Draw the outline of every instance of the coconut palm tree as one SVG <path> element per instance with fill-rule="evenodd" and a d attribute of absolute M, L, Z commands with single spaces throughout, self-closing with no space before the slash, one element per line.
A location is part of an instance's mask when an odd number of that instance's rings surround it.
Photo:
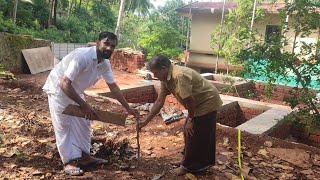
<path fill-rule="evenodd" d="M 149 9 L 153 7 L 153 6 L 150 1 L 151 0 L 121 0 L 120 5 L 117 24 L 115 31 L 115 32 L 118 36 L 120 30 L 120 26 L 122 21 L 122 17 L 124 13 L 124 11 L 129 12 L 136 12 L 143 15 L 147 15 L 149 13 Z"/>

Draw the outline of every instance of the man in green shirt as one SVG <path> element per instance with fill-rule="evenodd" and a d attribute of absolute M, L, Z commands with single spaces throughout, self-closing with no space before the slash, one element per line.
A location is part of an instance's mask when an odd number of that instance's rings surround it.
<path fill-rule="evenodd" d="M 217 88 L 195 71 L 187 67 L 173 65 L 167 57 L 161 55 L 157 55 L 151 60 L 149 67 L 154 76 L 161 81 L 161 87 L 159 95 L 150 112 L 143 121 L 139 123 L 139 128 L 146 126 L 151 121 L 153 117 L 157 115 L 164 104 L 167 95 L 172 94 L 188 111 L 188 116 L 186 119 L 184 127 L 184 141 L 185 139 L 184 156 L 180 166 L 172 171 L 175 175 L 183 175 L 189 172 L 193 173 L 205 170 L 215 164 L 216 134 L 216 116 L 217 110 L 221 107 L 222 103 Z"/>

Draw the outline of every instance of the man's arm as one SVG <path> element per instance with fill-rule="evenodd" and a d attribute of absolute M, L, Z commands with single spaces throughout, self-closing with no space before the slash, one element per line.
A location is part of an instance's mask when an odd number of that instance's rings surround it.
<path fill-rule="evenodd" d="M 92 119 L 96 114 L 90 105 L 79 96 L 76 92 L 72 85 L 72 81 L 65 75 L 64 75 L 60 82 L 60 87 L 65 94 L 72 100 L 78 104 L 79 104 L 84 114 L 86 119 Z"/>
<path fill-rule="evenodd" d="M 185 107 L 188 111 L 188 115 L 187 120 L 191 120 L 190 121 L 194 118 L 195 112 L 195 99 L 191 96 L 188 97 L 182 100 L 184 105 L 187 107 Z"/>
<path fill-rule="evenodd" d="M 139 127 L 140 129 L 148 124 L 153 118 L 155 116 L 159 113 L 164 104 L 166 96 L 167 95 L 165 95 L 161 93 L 159 93 L 159 96 L 151 109 L 150 113 L 147 116 L 144 121 L 139 124 Z"/>
<path fill-rule="evenodd" d="M 128 112 L 136 117 L 139 117 L 139 115 L 138 111 L 135 110 L 130 107 L 127 101 L 124 97 L 120 89 L 116 83 L 112 83 L 112 84 L 107 83 L 108 87 L 109 85 L 110 90 L 113 94 L 116 99 L 121 103 Z"/>

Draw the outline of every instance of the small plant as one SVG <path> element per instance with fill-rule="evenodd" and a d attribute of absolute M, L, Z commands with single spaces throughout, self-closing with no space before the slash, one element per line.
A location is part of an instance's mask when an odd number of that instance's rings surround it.
<path fill-rule="evenodd" d="M 17 150 L 15 154 L 15 159 L 19 162 L 21 162 L 25 160 L 26 158 L 26 154 L 22 151 Z"/>
<path fill-rule="evenodd" d="M 226 83 L 230 84 L 229 88 L 226 89 L 227 92 L 224 94 L 228 95 L 228 93 L 234 89 L 235 92 L 238 97 L 240 97 L 238 93 L 237 89 L 235 85 L 235 80 L 233 78 L 229 77 L 226 78 L 225 79 L 224 77 L 223 82 Z"/>
<path fill-rule="evenodd" d="M 252 89 L 248 89 L 246 93 L 246 97 L 249 98 L 256 98 L 258 95 L 257 91 L 256 91 Z"/>

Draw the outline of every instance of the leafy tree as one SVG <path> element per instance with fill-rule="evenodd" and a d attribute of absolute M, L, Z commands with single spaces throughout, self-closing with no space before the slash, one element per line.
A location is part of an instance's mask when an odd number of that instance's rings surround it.
<path fill-rule="evenodd" d="M 179 47 L 179 42 L 184 38 L 178 31 L 173 28 L 168 26 L 163 22 L 156 22 L 158 23 L 153 23 L 149 25 L 148 29 L 150 30 L 148 31 L 143 33 L 139 39 L 139 45 L 144 49 L 148 51 L 147 59 L 148 57 L 148 59 L 152 58 L 155 54 L 161 54 L 166 55 L 170 58 L 174 58 L 178 57 L 182 50 L 183 49 Z"/>
<path fill-rule="evenodd" d="M 242 60 L 245 60 L 244 71 L 249 74 L 249 76 L 263 77 L 269 84 L 268 89 L 272 89 L 272 84 L 280 80 L 288 82 L 293 81 L 297 84 L 295 87 L 290 90 L 291 96 L 285 98 L 285 100 L 291 107 L 293 109 L 297 110 L 297 113 L 292 115 L 297 122 L 310 128 L 320 127 L 320 115 L 319 111 L 320 107 L 319 103 L 320 99 L 316 95 L 317 92 L 310 87 L 320 87 L 320 81 L 319 75 L 320 69 L 320 60 L 319 51 L 320 45 L 319 38 L 313 43 L 308 43 L 302 42 L 300 47 L 298 47 L 297 38 L 309 37 L 313 33 L 317 33 L 319 37 L 320 22 L 319 21 L 320 15 L 318 11 L 320 5 L 316 5 L 308 0 L 295 0 L 294 3 L 286 2 L 286 7 L 280 12 L 283 20 L 282 25 L 282 32 L 275 36 L 273 38 L 269 43 L 263 43 L 257 42 L 252 44 L 250 48 L 242 50 L 238 57 Z M 294 37 L 288 37 L 288 32 L 291 29 L 294 33 Z M 286 17 L 288 14 L 292 22 L 292 23 L 285 22 Z M 291 43 L 293 47 L 289 47 Z"/>
<path fill-rule="evenodd" d="M 247 46 L 249 42 L 254 40 L 253 32 L 251 32 L 251 22 L 253 5 L 254 1 L 250 0 L 236 0 L 237 7 L 227 14 L 223 25 L 216 25 L 212 32 L 211 41 L 210 45 L 216 55 L 225 57 L 226 63 L 237 63 L 237 58 L 234 56 L 239 53 L 241 49 Z M 263 13 L 261 9 L 256 9 L 255 22 L 256 23 L 263 19 Z"/>
<path fill-rule="evenodd" d="M 147 24 L 145 23 L 148 22 L 148 18 L 147 17 L 143 17 L 132 13 L 128 13 L 123 19 L 123 22 L 121 28 L 120 27 L 119 42 L 118 47 L 129 47 L 134 49 L 138 49 L 139 48 L 138 43 L 139 38 L 144 31 L 146 26 L 143 24 Z"/>

